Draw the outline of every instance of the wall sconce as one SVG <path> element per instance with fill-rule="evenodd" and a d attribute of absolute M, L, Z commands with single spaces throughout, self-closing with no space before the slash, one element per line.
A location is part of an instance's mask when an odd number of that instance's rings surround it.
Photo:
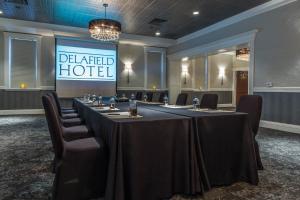
<path fill-rule="evenodd" d="M 182 67 L 182 74 L 184 77 L 184 84 L 187 84 L 187 80 L 188 70 L 188 65 L 187 64 L 183 64 Z"/>
<path fill-rule="evenodd" d="M 20 88 L 22 89 L 26 89 L 27 88 L 27 84 L 25 83 L 20 83 Z"/>
<path fill-rule="evenodd" d="M 221 85 L 225 84 L 224 83 L 225 73 L 225 68 L 226 67 L 222 66 L 220 67 L 219 68 L 219 75 L 218 75 L 221 80 Z"/>
<path fill-rule="evenodd" d="M 127 62 L 126 64 L 125 62 L 125 71 L 127 71 L 127 82 L 129 85 L 130 79 L 130 73 L 132 70 L 132 63 Z"/>

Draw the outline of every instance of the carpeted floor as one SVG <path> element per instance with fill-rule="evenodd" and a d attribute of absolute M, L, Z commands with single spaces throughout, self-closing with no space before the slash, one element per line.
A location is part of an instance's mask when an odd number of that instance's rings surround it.
<path fill-rule="evenodd" d="M 42 200 L 51 199 L 51 187 L 53 179 L 51 172 L 50 165 L 52 158 L 50 138 L 44 117 L 40 116 L 23 116 L 21 117 L 0 117 L 0 200 Z M 244 199 L 249 200 L 269 199 L 288 200 L 300 200 L 300 135 L 285 133 L 261 128 L 258 138 L 261 150 L 262 159 L 265 167 L 264 171 L 259 172 L 260 182 L 258 186 L 252 186 L 245 183 L 238 183 L 228 187 L 215 188 L 209 192 L 203 197 L 194 198 L 193 200 L 200 200 L 204 199 L 211 200 L 240 200 Z M 171 200 L 186 200 L 191 198 L 176 196 Z"/>

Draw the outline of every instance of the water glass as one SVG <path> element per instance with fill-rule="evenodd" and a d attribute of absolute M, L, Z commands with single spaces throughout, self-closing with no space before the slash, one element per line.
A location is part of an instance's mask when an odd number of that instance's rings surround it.
<path fill-rule="evenodd" d="M 115 103 L 116 105 L 115 98 L 113 97 L 111 97 L 110 102 L 110 109 L 115 109 Z"/>
<path fill-rule="evenodd" d="M 163 99 L 165 107 L 167 104 L 168 106 L 168 96 L 166 94 Z"/>
<path fill-rule="evenodd" d="M 193 109 L 197 110 L 198 109 L 200 108 L 200 101 L 196 96 L 193 100 Z"/>
<path fill-rule="evenodd" d="M 129 114 L 132 118 L 133 117 L 137 116 L 137 101 L 135 100 L 130 100 L 129 103 Z"/>

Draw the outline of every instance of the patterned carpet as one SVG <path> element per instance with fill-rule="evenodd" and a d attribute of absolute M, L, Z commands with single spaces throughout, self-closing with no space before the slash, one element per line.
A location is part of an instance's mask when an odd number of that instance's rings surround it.
<path fill-rule="evenodd" d="M 0 117 L 0 200 L 44 200 L 51 199 L 51 187 L 53 179 L 51 172 L 50 165 L 52 158 L 50 138 L 44 117 L 40 116 L 24 116 L 20 117 Z M 300 200 L 300 135 L 285 133 L 261 128 L 258 139 L 261 148 L 262 160 L 265 167 L 264 171 L 259 172 L 260 181 L 259 186 L 252 186 L 245 183 L 238 183 L 228 187 L 215 188 L 209 192 L 203 197 L 193 198 L 193 200 L 240 200 L 244 199 L 249 200 L 269 199 L 280 200 Z M 176 196 L 171 200 L 186 200 L 192 198 Z"/>

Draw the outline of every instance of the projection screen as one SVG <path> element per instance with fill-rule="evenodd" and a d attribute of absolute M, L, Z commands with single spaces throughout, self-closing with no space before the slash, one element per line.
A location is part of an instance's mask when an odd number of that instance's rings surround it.
<path fill-rule="evenodd" d="M 117 48 L 115 44 L 86 41 L 62 38 L 56 38 L 56 90 L 59 97 L 64 97 L 68 98 L 73 97 L 80 97 L 86 94 L 93 94 L 105 96 L 111 96 L 116 94 L 116 78 Z"/>

